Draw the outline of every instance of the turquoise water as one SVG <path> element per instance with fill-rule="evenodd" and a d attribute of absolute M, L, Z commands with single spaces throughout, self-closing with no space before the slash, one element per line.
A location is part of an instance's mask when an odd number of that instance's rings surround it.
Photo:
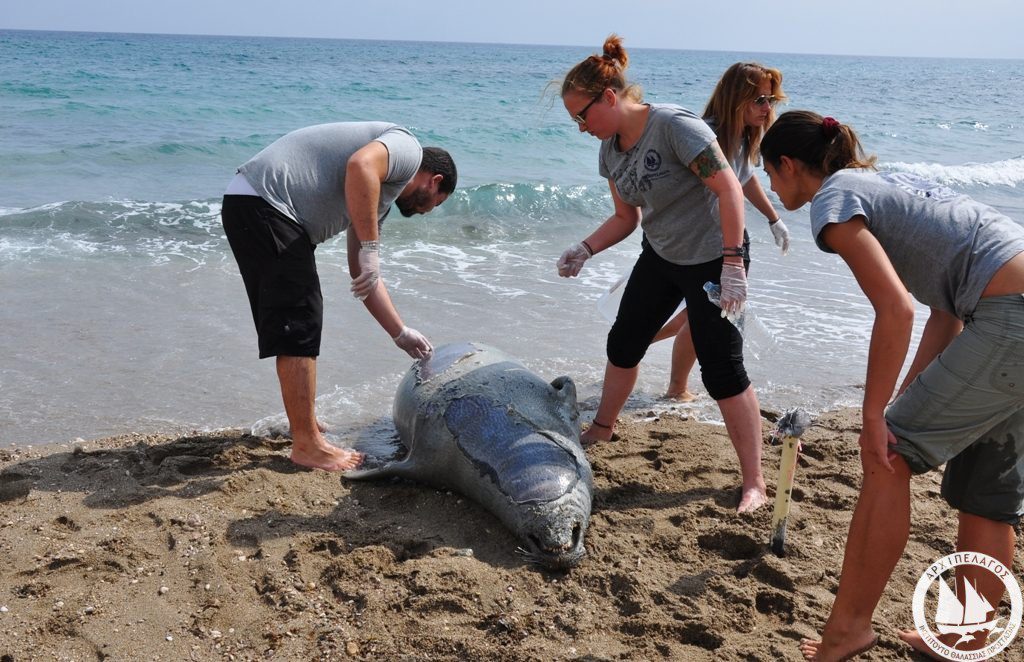
<path fill-rule="evenodd" d="M 460 188 L 448 203 L 426 218 L 389 220 L 384 231 L 384 277 L 405 321 L 440 343 L 471 338 L 502 347 L 545 376 L 573 375 L 589 407 L 599 390 L 606 324 L 594 304 L 634 257 L 638 242 L 631 239 L 588 264 L 579 280 L 558 279 L 553 264 L 564 247 L 588 233 L 611 210 L 606 184 L 597 174 L 597 141 L 575 130 L 550 84 L 593 49 L 570 47 L 0 31 L 0 280 L 4 291 L 0 343 L 0 442 L 43 442 L 124 432 L 251 425 L 281 412 L 271 363 L 257 361 L 247 302 L 219 225 L 220 196 L 236 166 L 281 134 L 301 126 L 328 121 L 383 119 L 407 125 L 424 142 L 449 148 L 460 167 Z M 847 57 L 636 49 L 629 71 L 651 101 L 678 103 L 700 111 L 721 71 L 736 60 L 754 59 L 783 69 L 790 108 L 816 109 L 853 125 L 884 168 L 921 173 L 1024 219 L 1024 82 L 1021 61 Z M 748 364 L 764 407 L 779 409 L 799 404 L 815 410 L 859 400 L 872 311 L 841 263 L 812 246 L 804 212 L 782 212 L 796 240 L 789 256 L 778 256 L 762 218 L 748 207 L 754 250 L 751 307 L 758 324 L 748 344 Z M 342 241 L 318 249 L 328 312 L 320 369 L 320 413 L 342 432 L 387 422 L 393 391 L 409 362 L 348 294 Z M 633 408 L 655 410 L 667 376 L 668 345 L 654 347 L 645 362 Z M 714 416 L 714 408 L 697 404 L 693 415 Z"/>

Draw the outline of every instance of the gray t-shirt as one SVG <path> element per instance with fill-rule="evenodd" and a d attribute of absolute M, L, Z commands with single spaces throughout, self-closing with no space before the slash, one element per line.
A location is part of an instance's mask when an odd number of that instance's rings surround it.
<path fill-rule="evenodd" d="M 737 154 L 731 156 L 727 154 L 725 155 L 738 180 L 743 187 L 754 174 L 755 166 L 749 159 L 749 143 L 745 136 L 739 147 Z M 711 129 L 717 134 L 718 129 L 716 119 L 712 117 L 708 117 L 704 119 Z M 760 159 L 758 159 L 758 164 L 760 163 Z"/>
<path fill-rule="evenodd" d="M 839 171 L 825 179 L 811 203 L 810 215 L 813 237 L 822 251 L 831 252 L 820 234 L 828 224 L 845 222 L 856 216 L 863 216 L 869 230 L 879 242 L 908 291 L 923 304 L 952 314 L 962 320 L 974 310 L 986 285 L 999 268 L 1024 249 L 1024 228 L 996 210 L 949 189 L 912 175 L 847 169 Z"/>
<path fill-rule="evenodd" d="M 624 151 L 617 149 L 615 136 L 602 142 L 599 158 L 599 173 L 613 182 L 619 195 L 625 203 L 643 208 L 641 226 L 651 246 L 660 257 L 674 264 L 690 265 L 713 261 L 721 256 L 722 239 L 717 198 L 689 168 L 689 164 L 717 139 L 715 134 L 703 119 L 682 107 L 664 104 L 650 104 L 648 119 L 640 139 L 631 149 Z"/>
<path fill-rule="evenodd" d="M 405 128 L 387 122 L 344 122 L 316 125 L 296 130 L 281 137 L 257 154 L 238 169 L 258 194 L 275 208 L 302 226 L 314 244 L 318 244 L 348 228 L 351 222 L 345 202 L 345 179 L 348 160 L 356 151 L 375 140 L 384 144 L 388 151 L 388 166 L 386 180 L 382 182 L 378 208 L 378 222 L 382 222 L 393 202 L 418 171 L 422 158 L 422 146 Z"/>

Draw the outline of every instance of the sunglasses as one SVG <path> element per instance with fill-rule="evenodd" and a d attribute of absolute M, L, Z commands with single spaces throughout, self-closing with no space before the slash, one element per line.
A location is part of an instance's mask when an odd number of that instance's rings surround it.
<path fill-rule="evenodd" d="M 586 115 L 588 111 L 596 102 L 602 98 L 604 92 L 602 89 L 602 92 L 598 93 L 580 112 L 571 118 L 579 125 L 582 126 L 586 124 Z"/>
<path fill-rule="evenodd" d="M 754 104 L 759 106 L 770 105 L 774 106 L 777 103 L 778 99 L 775 95 L 761 95 L 752 100 Z"/>

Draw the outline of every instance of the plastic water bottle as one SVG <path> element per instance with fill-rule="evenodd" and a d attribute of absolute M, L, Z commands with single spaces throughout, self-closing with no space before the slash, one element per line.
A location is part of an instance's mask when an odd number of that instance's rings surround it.
<path fill-rule="evenodd" d="M 721 289 L 720 285 L 709 281 L 704 284 L 703 288 L 707 295 L 710 302 L 721 308 L 720 298 L 721 296 Z M 738 313 L 730 313 L 722 312 L 722 316 L 729 320 L 742 334 L 746 317 L 746 307 Z"/>

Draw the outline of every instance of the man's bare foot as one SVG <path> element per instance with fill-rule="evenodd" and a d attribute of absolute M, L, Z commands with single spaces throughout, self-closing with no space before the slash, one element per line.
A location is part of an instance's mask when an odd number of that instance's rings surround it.
<path fill-rule="evenodd" d="M 759 508 L 768 502 L 765 487 L 754 487 L 744 490 L 737 510 L 738 513 L 742 513 L 751 512 Z"/>
<path fill-rule="evenodd" d="M 870 631 L 865 635 L 857 640 L 829 645 L 825 645 L 824 642 L 807 639 L 802 639 L 799 648 L 805 659 L 814 662 L 844 662 L 852 659 L 874 647 L 878 641 L 878 637 Z"/>
<path fill-rule="evenodd" d="M 694 401 L 698 396 L 686 388 L 680 389 L 674 389 L 670 386 L 666 393 L 663 395 L 664 399 L 672 400 L 680 402 L 689 402 Z"/>
<path fill-rule="evenodd" d="M 363 454 L 358 452 L 325 444 L 323 446 L 301 447 L 294 444 L 290 458 L 293 462 L 302 466 L 333 472 L 350 470 L 359 466 L 364 458 Z"/>
<path fill-rule="evenodd" d="M 618 438 L 613 429 L 613 425 L 604 425 L 594 420 L 588 429 L 582 433 L 580 441 L 583 446 L 586 447 L 598 442 L 616 441 Z"/>

